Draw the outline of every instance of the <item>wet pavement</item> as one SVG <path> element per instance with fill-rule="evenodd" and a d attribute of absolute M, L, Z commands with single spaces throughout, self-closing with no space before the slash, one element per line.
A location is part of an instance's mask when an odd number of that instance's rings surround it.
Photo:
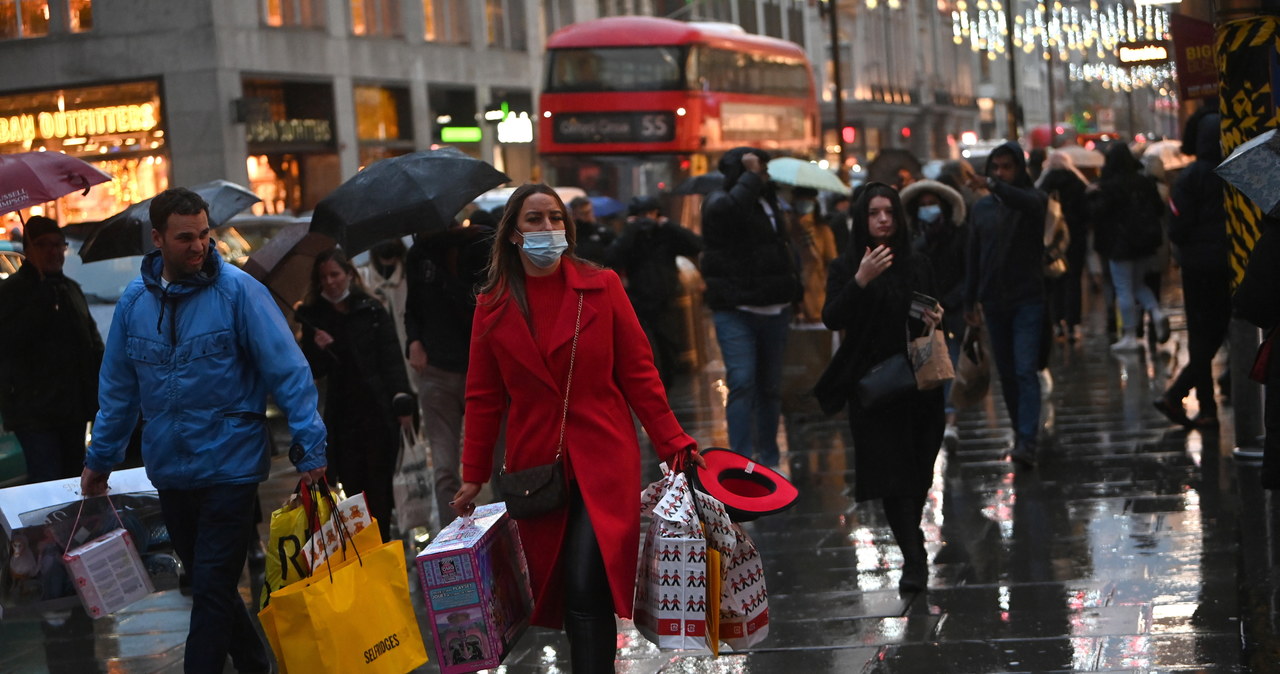
<path fill-rule="evenodd" d="M 825 418 L 799 392 L 822 366 L 826 332 L 795 332 L 784 430 L 786 464 L 802 495 L 794 508 L 747 526 L 764 559 L 769 592 L 770 637 L 749 651 L 715 658 L 660 652 L 624 621 L 619 636 L 618 672 L 828 672 L 1275 671 L 1280 668 L 1280 577 L 1272 569 L 1280 552 L 1280 508 L 1257 485 L 1256 468 L 1235 462 L 1229 408 L 1222 409 L 1222 431 L 1184 431 L 1169 424 L 1150 404 L 1186 357 L 1185 336 L 1176 305 L 1174 338 L 1154 353 L 1117 357 L 1110 354 L 1097 311 L 1081 344 L 1054 343 L 1041 463 L 1036 470 L 1019 469 L 1002 457 L 1013 441 L 999 396 L 960 415 L 960 447 L 940 454 L 923 524 L 932 565 L 928 592 L 902 598 L 896 590 L 902 560 L 876 503 L 854 504 L 846 492 L 853 464 L 846 420 Z M 188 600 L 171 585 L 125 612 L 94 622 L 74 607 L 42 615 L 10 615 L 0 625 L 0 672 L 180 671 Z M 724 445 L 723 389 L 713 363 L 703 374 L 681 380 L 670 394 L 677 414 L 703 446 Z M 534 628 L 523 637 L 502 668 L 512 673 L 569 671 L 567 642 L 559 632 Z M 277 503 L 294 483 L 287 461 L 279 457 L 262 493 L 264 504 Z M 241 588 L 248 601 L 257 587 L 247 573 Z M 414 594 L 433 662 L 420 593 Z"/>

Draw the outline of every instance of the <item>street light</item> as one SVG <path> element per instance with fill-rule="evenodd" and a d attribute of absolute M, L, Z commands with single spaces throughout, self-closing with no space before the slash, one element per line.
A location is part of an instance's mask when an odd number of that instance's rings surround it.
<path fill-rule="evenodd" d="M 845 164 L 844 115 L 843 95 L 836 0 L 823 0 L 819 7 L 820 14 L 828 20 L 832 66 L 833 93 L 834 99 L 834 128 L 836 132 L 836 141 L 838 166 L 837 173 L 842 180 L 847 180 L 848 174 Z"/>

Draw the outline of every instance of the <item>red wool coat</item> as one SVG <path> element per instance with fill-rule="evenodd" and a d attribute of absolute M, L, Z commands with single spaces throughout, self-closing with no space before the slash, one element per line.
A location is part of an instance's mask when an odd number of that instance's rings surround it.
<path fill-rule="evenodd" d="M 601 549 L 617 615 L 632 617 L 639 537 L 640 452 L 630 410 L 634 410 L 652 440 L 661 461 L 696 443 L 676 421 L 654 365 L 651 350 L 617 274 L 564 260 L 566 291 L 551 339 L 553 347 L 546 363 L 525 319 L 514 302 L 489 303 L 490 298 L 482 295 L 475 313 L 467 383 L 462 478 L 467 482 L 486 483 L 493 469 L 493 451 L 503 415 L 507 414 L 506 457 L 508 471 L 516 471 L 551 462 L 556 452 L 577 309 L 577 292 L 584 292 L 580 334 L 566 426 L 565 457 L 569 474 L 577 481 Z M 568 512 L 567 507 L 537 518 L 522 520 L 518 524 L 529 567 L 535 601 L 532 623 L 547 627 L 562 627 L 564 596 L 560 559 Z"/>

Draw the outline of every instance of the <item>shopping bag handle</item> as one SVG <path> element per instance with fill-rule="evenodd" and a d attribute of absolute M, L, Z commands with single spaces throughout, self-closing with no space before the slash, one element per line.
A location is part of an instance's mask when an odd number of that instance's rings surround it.
<path fill-rule="evenodd" d="M 87 498 L 82 498 L 79 503 L 77 514 L 69 531 L 68 540 L 63 549 L 64 553 L 70 549 L 74 534 L 77 529 L 79 521 L 83 512 L 84 504 Z M 103 494 L 112 512 L 116 517 L 120 527 L 127 530 L 118 511 L 110 499 L 109 494 Z"/>
<path fill-rule="evenodd" d="M 348 543 L 355 552 L 359 564 L 363 566 L 363 560 L 352 536 L 347 533 L 345 521 L 333 495 L 326 478 L 322 476 L 318 482 L 312 484 L 311 488 L 324 497 L 330 505 L 332 517 L 336 520 L 335 527 L 339 538 L 341 549 L 345 552 Z M 325 560 L 331 584 L 333 581 L 331 560 L 333 555 L 326 554 Z"/>

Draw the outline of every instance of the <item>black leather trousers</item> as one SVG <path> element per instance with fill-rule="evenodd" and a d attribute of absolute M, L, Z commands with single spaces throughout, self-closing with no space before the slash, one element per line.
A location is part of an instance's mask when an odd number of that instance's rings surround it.
<path fill-rule="evenodd" d="M 613 673 L 616 650 L 617 632 L 613 599 L 598 542 L 580 492 L 575 484 L 570 487 L 569 516 L 562 554 L 565 593 L 565 629 L 569 640 L 572 671 L 578 674 Z"/>

